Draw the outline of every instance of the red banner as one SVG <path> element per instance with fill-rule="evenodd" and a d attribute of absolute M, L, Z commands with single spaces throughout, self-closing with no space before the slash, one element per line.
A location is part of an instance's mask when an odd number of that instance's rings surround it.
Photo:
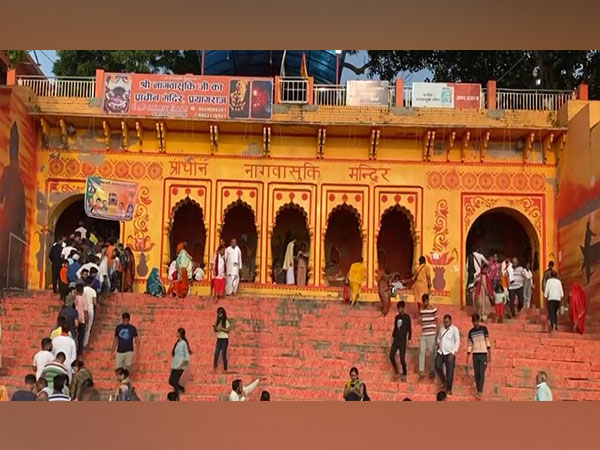
<path fill-rule="evenodd" d="M 273 90 L 273 79 L 240 77 L 124 73 L 106 73 L 104 80 L 103 111 L 107 114 L 140 116 L 218 119 L 270 119 L 272 114 Z"/>
<path fill-rule="evenodd" d="M 454 87 L 454 109 L 481 109 L 481 84 L 455 83 L 449 83 L 449 85 Z"/>

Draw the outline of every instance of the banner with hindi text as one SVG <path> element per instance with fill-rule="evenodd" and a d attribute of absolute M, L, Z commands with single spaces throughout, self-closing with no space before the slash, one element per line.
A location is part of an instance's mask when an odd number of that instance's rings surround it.
<path fill-rule="evenodd" d="M 104 73 L 104 89 L 102 106 L 104 113 L 114 115 L 216 119 L 270 119 L 272 115 L 273 93 L 273 79 L 266 78 L 156 74 L 126 73 Z"/>

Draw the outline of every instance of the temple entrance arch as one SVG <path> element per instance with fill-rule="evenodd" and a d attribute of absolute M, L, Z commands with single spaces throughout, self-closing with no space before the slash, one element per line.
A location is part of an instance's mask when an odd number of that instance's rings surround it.
<path fill-rule="evenodd" d="M 54 242 L 55 238 L 61 236 L 70 236 L 79 226 L 80 221 L 84 221 L 84 227 L 89 231 L 95 230 L 95 235 L 104 240 L 112 239 L 116 240 L 120 238 L 121 229 L 119 221 L 107 220 L 89 217 L 85 214 L 84 205 L 84 194 L 76 194 L 68 197 L 63 200 L 54 207 L 49 216 L 48 225 L 48 238 L 46 243 L 45 264 L 45 286 L 51 285 L 51 267 L 47 256 L 50 248 Z"/>
<path fill-rule="evenodd" d="M 204 260 L 206 240 L 206 231 L 204 223 L 204 213 L 200 205 L 195 201 L 188 197 L 178 202 L 173 208 L 172 221 L 169 235 L 170 251 L 170 261 L 172 261 L 177 257 L 176 250 L 178 244 L 182 242 L 187 242 L 187 250 L 196 264 L 200 265 L 204 264 Z"/>
<path fill-rule="evenodd" d="M 362 255 L 363 246 L 360 214 L 355 208 L 344 203 L 333 208 L 328 217 L 324 243 L 325 261 L 325 279 L 328 284 L 332 286 L 341 286 L 352 264 L 357 261 Z"/>
<path fill-rule="evenodd" d="M 511 258 L 516 257 L 523 266 L 529 263 L 533 272 L 533 279 L 534 285 L 531 306 L 541 306 L 539 279 L 540 279 L 540 247 L 538 235 L 534 226 L 526 215 L 517 210 L 509 207 L 497 207 L 488 210 L 479 215 L 469 229 L 465 243 L 465 255 L 469 255 L 476 247 L 487 259 L 495 253 L 501 262 L 505 257 Z"/>
<path fill-rule="evenodd" d="M 414 251 L 414 219 L 411 213 L 405 208 L 399 205 L 394 205 L 386 210 L 381 217 L 379 232 L 377 238 L 377 246 L 378 268 L 388 270 L 393 274 L 399 274 L 401 279 L 409 277 L 413 267 Z"/>
<path fill-rule="evenodd" d="M 235 238 L 242 253 L 242 268 L 240 276 L 240 281 L 250 282 L 254 282 L 256 275 L 256 258 L 258 237 L 254 211 L 247 203 L 241 200 L 237 200 L 229 205 L 225 210 L 222 229 L 220 238 L 225 241 L 226 245 L 229 245 L 231 239 Z"/>
<path fill-rule="evenodd" d="M 88 217 L 85 213 L 84 206 L 84 194 L 77 194 L 64 200 L 56 207 L 53 214 L 54 221 L 54 236 L 71 235 L 79 225 L 80 220 L 84 222 L 84 227 L 89 230 L 95 229 L 97 237 L 106 240 L 111 238 L 117 240 L 120 236 L 120 221 L 114 221 Z"/>
<path fill-rule="evenodd" d="M 296 239 L 294 254 L 297 255 L 302 246 L 305 246 L 304 252 L 311 256 L 310 234 L 308 226 L 308 217 L 306 212 L 300 205 L 293 203 L 287 203 L 282 206 L 277 213 L 271 240 L 272 264 L 272 276 L 273 282 L 280 284 L 285 284 L 285 274 L 281 269 L 288 243 L 294 238 Z M 308 281 L 308 271 L 305 275 L 304 283 L 299 282 L 297 268 L 296 266 L 296 284 L 306 285 Z"/>

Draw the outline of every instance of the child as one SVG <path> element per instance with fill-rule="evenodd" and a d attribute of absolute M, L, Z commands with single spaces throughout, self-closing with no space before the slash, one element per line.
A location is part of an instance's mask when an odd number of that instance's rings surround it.
<path fill-rule="evenodd" d="M 503 322 L 503 316 L 504 306 L 508 301 L 508 295 L 504 288 L 502 284 L 498 284 L 495 289 L 494 299 L 495 309 L 498 324 Z"/>
<path fill-rule="evenodd" d="M 392 283 L 392 297 L 396 297 L 399 295 L 399 291 L 403 289 L 404 287 L 400 279 L 400 278 L 399 274 L 396 274 Z"/>
<path fill-rule="evenodd" d="M 68 272 L 68 266 L 69 264 L 67 260 L 63 260 L 62 265 L 59 276 L 59 291 L 61 296 L 61 300 L 64 302 L 69 290 L 69 283 L 67 274 Z"/>

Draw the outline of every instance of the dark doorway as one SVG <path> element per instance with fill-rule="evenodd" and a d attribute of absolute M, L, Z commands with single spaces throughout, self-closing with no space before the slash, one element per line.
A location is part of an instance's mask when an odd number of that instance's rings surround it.
<path fill-rule="evenodd" d="M 271 240 L 272 261 L 273 269 L 273 281 L 279 283 L 285 283 L 285 275 L 280 270 L 282 266 L 284 257 L 288 243 L 295 237 L 296 240 L 294 252 L 295 256 L 304 244 L 304 252 L 310 256 L 310 239 L 306 213 L 300 206 L 290 203 L 281 207 L 277 215 L 276 221 Z M 296 284 L 301 284 L 296 280 Z"/>
<path fill-rule="evenodd" d="M 414 249 L 414 244 L 411 223 L 411 219 L 406 211 L 399 206 L 395 206 L 385 211 L 381 219 L 381 225 L 377 241 L 378 261 L 379 268 L 390 271 L 393 274 L 399 274 L 402 279 L 411 272 L 413 263 Z"/>
<path fill-rule="evenodd" d="M 486 212 L 476 219 L 469 231 L 466 242 L 466 255 L 470 254 L 477 247 L 484 256 L 489 259 L 493 254 L 497 254 L 500 261 L 507 257 L 511 258 L 516 257 L 523 266 L 529 263 L 533 272 L 534 287 L 532 298 L 532 305 L 540 306 L 539 287 L 535 281 L 539 279 L 539 246 L 536 233 L 528 219 L 519 212 L 508 208 L 500 208 Z"/>
<path fill-rule="evenodd" d="M 249 205 L 241 201 L 236 201 L 229 206 L 225 213 L 221 237 L 228 246 L 232 238 L 236 239 L 242 253 L 242 268 L 240 276 L 241 281 L 254 282 L 256 275 L 256 267 L 255 262 L 258 239 L 254 213 Z"/>
<path fill-rule="evenodd" d="M 342 285 L 351 265 L 362 255 L 362 243 L 360 217 L 358 211 L 345 204 L 335 208 L 329 215 L 325 237 L 325 252 L 326 272 L 325 276 L 326 280 L 329 285 L 338 286 Z"/>
<path fill-rule="evenodd" d="M 203 209 L 191 199 L 187 198 L 175 206 L 172 225 L 170 232 L 170 249 L 171 261 L 177 258 L 176 249 L 178 244 L 185 241 L 187 242 L 187 250 L 196 264 L 203 265 L 206 239 L 206 231 L 204 223 Z"/>
<path fill-rule="evenodd" d="M 85 213 L 83 195 L 81 198 L 76 200 L 64 209 L 56 221 L 55 230 L 55 237 L 57 238 L 64 235 L 69 236 L 74 233 L 79 226 L 80 221 L 84 221 L 84 227 L 89 231 L 95 231 L 96 237 L 106 240 L 111 239 L 118 240 L 120 236 L 120 221 L 114 221 L 88 217 Z"/>

